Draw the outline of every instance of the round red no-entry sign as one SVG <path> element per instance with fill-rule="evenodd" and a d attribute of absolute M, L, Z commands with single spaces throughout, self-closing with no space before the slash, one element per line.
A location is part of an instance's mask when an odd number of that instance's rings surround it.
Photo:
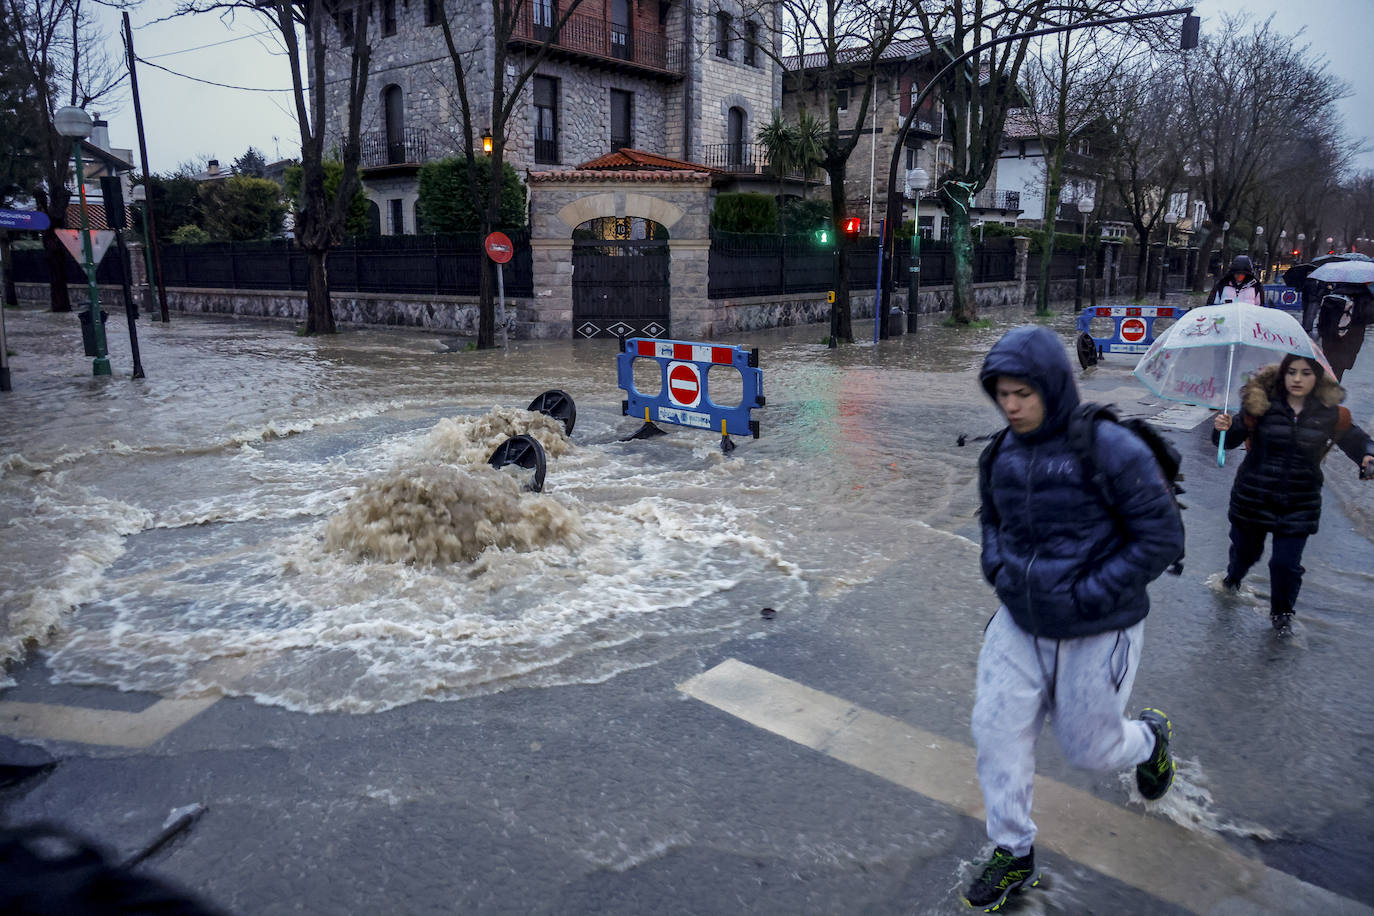
<path fill-rule="evenodd" d="M 698 368 L 690 362 L 673 362 L 669 364 L 667 373 L 669 398 L 673 403 L 683 407 L 693 408 L 698 406 L 701 400 L 701 382 Z"/>
<path fill-rule="evenodd" d="M 497 231 L 491 233 L 486 237 L 484 245 L 486 253 L 495 263 L 502 264 L 508 263 L 512 259 L 514 251 L 512 242 L 506 234 Z"/>
<path fill-rule="evenodd" d="M 1147 329 L 1145 322 L 1139 318 L 1132 317 L 1122 321 L 1120 328 L 1120 335 L 1123 340 L 1130 343 L 1136 343 L 1141 341 L 1145 338 Z"/>

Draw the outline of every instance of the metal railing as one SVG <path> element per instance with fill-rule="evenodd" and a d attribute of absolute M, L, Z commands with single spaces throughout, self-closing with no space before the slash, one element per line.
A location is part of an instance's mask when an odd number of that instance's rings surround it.
<path fill-rule="evenodd" d="M 390 165 L 423 163 L 427 161 L 427 131 L 422 128 L 407 127 L 403 129 L 399 137 L 389 135 L 387 132 L 373 132 L 365 134 L 360 138 L 361 150 L 360 165 L 365 168 L 380 167 Z"/>
<path fill-rule="evenodd" d="M 737 142 L 733 143 L 705 144 L 702 148 L 701 164 L 733 174 L 767 175 L 777 177 L 770 164 L 767 147 L 760 143 Z M 791 169 L 782 177 L 799 180 L 805 177 L 800 169 Z"/>
<path fill-rule="evenodd" d="M 1020 193 L 1016 191 L 1008 191 L 985 189 L 976 194 L 972 203 L 973 208 L 987 209 L 1020 210 Z M 942 194 L 938 189 L 922 191 L 921 199 L 929 201 L 939 201 L 943 199 Z"/>
<path fill-rule="evenodd" d="M 608 61 L 618 61 L 675 75 L 683 73 L 684 56 L 682 43 L 658 32 L 616 24 L 592 14 L 573 13 L 554 36 L 552 44 L 555 48 Z M 521 11 L 511 34 L 511 42 L 538 45 L 546 41 L 556 30 L 543 21 L 545 14 L 539 6 L 526 5 Z M 557 22 L 558 14 L 556 8 L 551 16 Z"/>
<path fill-rule="evenodd" d="M 447 236 L 391 236 L 349 239 L 332 249 L 326 258 L 331 291 L 421 295 L 477 296 L 483 252 L 481 236 L 473 233 Z M 161 258 L 166 285 L 175 287 L 304 291 L 308 283 L 308 264 L 305 252 L 289 239 L 259 242 L 192 245 L 162 245 Z M 514 258 L 505 268 L 504 282 L 507 295 L 527 296 L 533 293 L 531 248 L 527 231 L 506 230 L 515 246 Z"/>

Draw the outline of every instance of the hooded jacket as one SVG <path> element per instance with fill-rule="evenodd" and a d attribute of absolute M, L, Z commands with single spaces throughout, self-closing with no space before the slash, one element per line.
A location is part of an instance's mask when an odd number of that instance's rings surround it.
<path fill-rule="evenodd" d="M 1253 265 L 1248 256 L 1240 255 L 1235 258 L 1225 274 L 1219 277 L 1208 299 L 1208 304 L 1216 304 L 1228 302 L 1245 302 L 1256 305 L 1264 305 L 1264 295 L 1262 286 L 1253 271 Z M 1239 283 L 1234 279 L 1238 273 L 1243 277 Z"/>
<path fill-rule="evenodd" d="M 1178 509 L 1149 447 L 1128 430 L 1108 420 L 1096 420 L 1094 461 L 1116 499 L 1115 513 L 1098 498 L 1081 461 L 1067 442 L 1067 426 L 1080 400 L 1064 346 L 1052 331 L 1036 326 L 1013 329 L 991 349 L 980 372 L 980 381 L 993 400 L 998 376 L 1025 379 L 1044 400 L 1045 419 L 1038 429 L 1022 435 L 1010 429 L 997 445 L 981 496 L 982 572 L 1021 629 L 1033 635 L 1059 639 L 1085 636 L 1129 627 L 1146 616 L 1150 605 L 1145 587 L 1176 559 L 1184 536 Z"/>
<path fill-rule="evenodd" d="M 1374 451 L 1370 437 L 1350 420 L 1348 411 L 1340 405 L 1346 392 L 1328 373 L 1322 373 L 1302 412 L 1295 417 L 1285 394 L 1277 393 L 1278 364 L 1259 370 L 1242 389 L 1242 422 L 1236 423 L 1226 433 L 1225 447 L 1234 448 L 1248 440 L 1248 449 L 1232 487 L 1228 516 L 1233 524 L 1255 527 L 1282 536 L 1312 535 L 1318 530 L 1324 477 L 1320 464 L 1333 441 L 1357 464 Z M 1219 441 L 1220 432 L 1213 430 L 1213 442 Z"/>

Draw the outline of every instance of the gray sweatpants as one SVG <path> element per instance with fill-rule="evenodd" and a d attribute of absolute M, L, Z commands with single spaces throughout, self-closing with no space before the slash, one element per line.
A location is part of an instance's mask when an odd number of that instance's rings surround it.
<path fill-rule="evenodd" d="M 1059 640 L 1033 637 L 1021 629 L 1003 606 L 988 625 L 979 658 L 976 699 L 972 719 L 979 781 L 984 796 L 988 838 L 1018 856 L 1028 853 L 1037 831 L 1031 816 L 1036 741 L 1048 713 L 1062 751 L 1072 764 L 1087 769 L 1108 770 L 1137 765 L 1152 755 L 1155 736 L 1142 721 L 1125 719 L 1123 712 L 1131 690 L 1143 642 L 1143 621 L 1127 629 L 1087 637 Z"/>

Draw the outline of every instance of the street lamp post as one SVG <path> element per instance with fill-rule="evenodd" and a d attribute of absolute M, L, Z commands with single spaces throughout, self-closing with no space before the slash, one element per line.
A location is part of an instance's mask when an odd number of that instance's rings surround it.
<path fill-rule="evenodd" d="M 67 106 L 57 110 L 54 116 L 54 126 L 59 134 L 72 139 L 76 181 L 79 191 L 80 205 L 81 235 L 83 244 L 84 266 L 88 282 L 90 312 L 95 350 L 93 365 L 93 376 L 108 376 L 112 374 L 107 352 L 96 278 L 96 270 L 90 236 L 84 180 L 84 170 L 80 149 L 81 141 L 92 133 L 92 118 L 83 110 L 74 106 Z"/>
<path fill-rule="evenodd" d="M 1297 233 L 1297 240 L 1299 252 L 1298 257 L 1300 259 L 1305 257 L 1305 245 L 1306 235 L 1302 232 Z"/>
<path fill-rule="evenodd" d="M 1329 236 L 1326 240 L 1328 250 L 1328 254 L 1329 253 L 1333 252 L 1334 238 Z"/>
<path fill-rule="evenodd" d="M 1287 253 L 1287 234 L 1286 229 L 1281 230 L 1278 242 L 1278 257 L 1276 262 L 1276 266 L 1282 264 Z"/>
<path fill-rule="evenodd" d="M 1161 258 L 1161 264 L 1159 286 L 1159 297 L 1162 302 L 1166 297 L 1166 280 L 1172 228 L 1178 221 L 1179 215 L 1171 211 L 1165 214 L 1163 218 L 1166 225 L 1166 238 Z"/>
<path fill-rule="evenodd" d="M 1080 197 L 1077 202 L 1076 207 L 1082 218 L 1082 229 L 1080 245 L 1075 298 L 1075 311 L 1081 311 L 1083 304 L 1083 294 L 1086 266 L 1086 229 L 1088 216 L 1093 210 L 1095 203 L 1091 197 Z"/>
<path fill-rule="evenodd" d="M 914 230 L 911 238 L 910 261 L 908 276 L 908 295 L 907 332 L 915 332 L 918 328 L 921 258 L 920 247 L 921 241 L 919 221 L 920 217 L 919 210 L 921 193 L 929 187 L 929 174 L 923 169 L 917 168 L 908 171 L 907 192 L 912 199 L 914 208 L 913 217 Z"/>
<path fill-rule="evenodd" d="M 1268 268 L 1268 260 L 1263 243 L 1264 227 L 1261 225 L 1257 225 L 1254 230 L 1255 240 L 1254 244 L 1258 248 L 1261 255 L 1264 255 L 1264 262 L 1258 274 L 1258 278 L 1262 283 Z"/>

